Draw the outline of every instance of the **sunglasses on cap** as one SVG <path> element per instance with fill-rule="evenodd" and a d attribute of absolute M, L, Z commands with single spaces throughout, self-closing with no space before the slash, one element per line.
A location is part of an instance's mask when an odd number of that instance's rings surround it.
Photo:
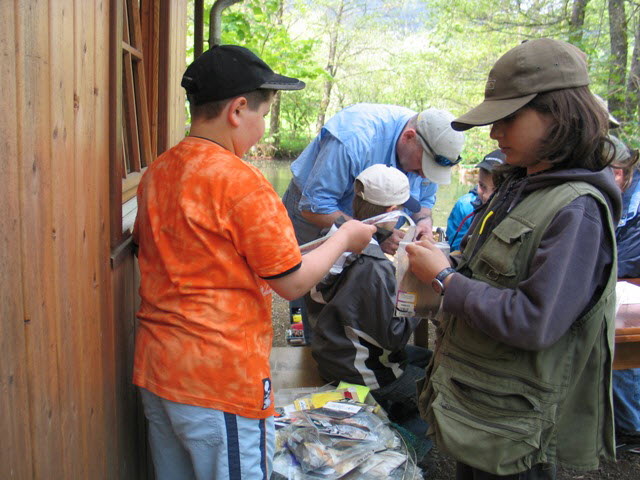
<path fill-rule="evenodd" d="M 417 135 L 421 138 L 435 162 L 439 165 L 444 167 L 448 167 L 453 166 L 457 164 L 463 159 L 459 155 L 456 160 L 451 160 L 445 156 L 436 154 L 429 144 L 425 137 L 416 129 Z"/>

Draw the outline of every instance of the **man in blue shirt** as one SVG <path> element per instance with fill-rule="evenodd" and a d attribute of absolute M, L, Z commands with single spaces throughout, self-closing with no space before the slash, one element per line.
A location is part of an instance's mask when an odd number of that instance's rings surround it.
<path fill-rule="evenodd" d="M 429 109 L 421 113 L 399 106 L 375 104 L 357 104 L 339 112 L 326 123 L 319 134 L 292 164 L 291 169 L 293 177 L 283 199 L 293 223 L 299 243 L 304 244 L 319 237 L 323 229 L 330 227 L 339 216 L 350 218 L 353 214 L 351 207 L 354 194 L 353 187 L 355 178 L 366 168 L 377 163 L 396 167 L 405 173 L 409 179 L 412 196 L 420 201 L 421 210 L 412 215 L 419 228 L 419 232 L 431 234 L 432 226 L 431 210 L 435 202 L 437 185 L 450 183 L 450 168 L 461 160 L 459 156 L 464 144 L 464 135 L 451 129 L 450 123 L 454 117 L 447 110 Z M 386 253 L 395 253 L 402 235 L 397 231 L 381 246 Z"/>

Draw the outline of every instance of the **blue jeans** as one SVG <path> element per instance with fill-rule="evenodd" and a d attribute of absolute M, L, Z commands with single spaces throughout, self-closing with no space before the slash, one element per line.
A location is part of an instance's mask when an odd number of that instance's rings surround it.
<path fill-rule="evenodd" d="M 145 389 L 140 388 L 145 415 L 149 426 L 149 441 L 157 480 L 185 480 L 189 479 L 206 480 L 226 479 L 233 480 L 268 480 L 271 474 L 275 443 L 275 433 L 273 416 L 263 420 L 247 418 L 213 409 L 177 403 L 164 399 Z"/>
<path fill-rule="evenodd" d="M 613 390 L 614 412 L 616 430 L 616 434 L 636 435 L 640 436 L 640 368 L 635 369 L 619 370 L 613 371 Z"/>

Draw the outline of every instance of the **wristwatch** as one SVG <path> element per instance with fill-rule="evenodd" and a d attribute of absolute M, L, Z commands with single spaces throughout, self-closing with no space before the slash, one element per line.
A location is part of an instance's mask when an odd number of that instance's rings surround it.
<path fill-rule="evenodd" d="M 436 293 L 440 295 L 444 295 L 445 291 L 444 280 L 451 274 L 457 271 L 451 267 L 447 267 L 438 273 L 434 279 L 433 279 L 431 284 L 433 289 Z"/>

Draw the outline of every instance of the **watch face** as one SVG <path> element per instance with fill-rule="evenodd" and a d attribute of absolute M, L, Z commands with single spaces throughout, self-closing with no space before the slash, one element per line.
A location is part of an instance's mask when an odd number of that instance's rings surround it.
<path fill-rule="evenodd" d="M 441 295 L 443 294 L 444 286 L 442 282 L 436 278 L 434 278 L 431 284 L 433 289 L 437 294 Z"/>

